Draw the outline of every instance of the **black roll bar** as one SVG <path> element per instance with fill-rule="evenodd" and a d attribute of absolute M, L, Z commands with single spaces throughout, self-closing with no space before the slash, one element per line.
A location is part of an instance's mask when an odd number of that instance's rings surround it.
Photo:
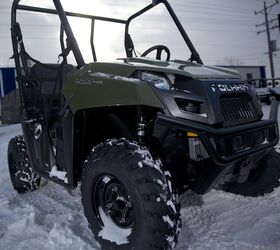
<path fill-rule="evenodd" d="M 70 47 L 71 48 L 77 63 L 79 69 L 85 65 L 85 62 L 82 55 L 77 42 L 74 35 L 68 20 L 65 12 L 61 4 L 60 0 L 53 0 L 53 2 L 55 6 L 62 24 L 64 30 L 67 36 L 67 43 L 69 43 Z"/>
<path fill-rule="evenodd" d="M 19 5 L 20 0 L 14 0 L 13 4 L 12 13 L 12 27 L 16 22 L 16 10 L 21 10 L 35 12 L 39 13 L 54 14 L 59 16 L 62 25 L 61 32 L 66 34 L 67 38 L 66 40 L 72 51 L 77 62 L 79 69 L 85 65 L 85 62 L 73 33 L 70 25 L 66 16 L 91 19 L 91 28 L 90 41 L 92 52 L 93 59 L 96 63 L 97 59 L 93 38 L 94 40 L 94 28 L 95 20 L 125 24 L 125 50 L 128 58 L 133 56 L 128 45 L 131 44 L 131 39 L 129 35 L 129 26 L 132 20 L 141 15 L 161 3 L 165 5 L 167 9 L 189 49 L 191 52 L 191 60 L 194 60 L 198 63 L 203 64 L 203 63 L 199 55 L 179 20 L 168 1 L 166 0 L 153 0 L 152 3 L 147 6 L 141 10 L 130 16 L 127 20 L 97 16 L 64 11 L 62 6 L 60 0 L 53 0 L 56 9 L 52 9 L 22 5 Z M 62 53 L 65 49 L 63 34 L 60 34 L 60 40 L 62 51 Z"/>
<path fill-rule="evenodd" d="M 191 52 L 192 52 L 191 59 L 193 59 L 198 63 L 203 64 L 203 63 L 199 55 L 190 39 L 187 34 L 178 18 L 173 10 L 171 6 L 167 0 L 162 0 L 161 2 L 165 5 L 175 23 L 181 34 L 184 40 L 188 46 Z"/>
<path fill-rule="evenodd" d="M 200 64 L 204 64 L 194 46 L 183 27 L 177 16 L 171 6 L 167 0 L 154 0 L 153 3 L 147 6 L 141 10 L 129 17 L 126 23 L 125 32 L 125 40 L 128 39 L 129 30 L 129 26 L 132 20 L 139 16 L 143 14 L 155 6 L 161 3 L 165 5 L 168 11 L 176 25 L 180 32 L 183 38 L 191 52 L 191 60 L 195 60 L 195 61 Z M 129 48 L 126 48 L 127 57 L 129 54 Z"/>
<path fill-rule="evenodd" d="M 20 45 L 20 52 L 23 48 L 24 50 L 24 45 L 22 41 L 22 34 L 19 35 L 19 31 L 20 27 L 16 20 L 17 15 L 16 17 L 17 12 L 16 12 L 18 4 L 20 0 L 14 0 L 13 5 L 12 3 L 11 22 L 11 33 L 13 52 L 13 57 L 15 61 L 16 67 L 17 80 L 18 82 L 20 98 L 22 100 L 22 104 L 21 109 L 25 108 L 25 104 L 23 96 L 23 90 L 22 88 L 23 84 L 21 66 L 20 60 L 19 43 Z M 26 63 L 24 59 L 22 64 Z M 25 65 L 21 65 L 25 68 L 27 66 Z"/>
<path fill-rule="evenodd" d="M 90 41 L 92 52 L 94 62 L 98 61 L 97 60 L 97 59 L 94 43 L 94 31 L 95 23 L 95 19 L 91 19 L 91 28 Z"/>
<path fill-rule="evenodd" d="M 126 20 L 91 15 L 72 12 L 64 11 L 61 5 L 60 0 L 52 0 L 59 4 L 54 6 L 56 6 L 56 10 L 52 9 L 22 5 L 19 5 L 20 0 L 16 0 L 14 10 L 12 11 L 15 15 L 16 9 L 21 10 L 39 13 L 51 14 L 55 15 L 59 15 L 61 22 L 62 27 L 60 31 L 60 41 L 62 52 L 65 50 L 64 39 L 64 31 L 67 37 L 67 41 L 72 47 L 73 53 L 77 62 L 79 68 L 85 65 L 85 63 L 79 48 L 68 21 L 67 16 L 87 19 L 91 19 L 91 30 L 90 41 L 92 52 L 94 62 L 96 62 L 97 58 L 93 38 L 94 40 L 94 28 L 95 20 L 118 23 L 121 24 L 126 24 Z"/>
<path fill-rule="evenodd" d="M 99 20 L 102 21 L 113 22 L 122 24 L 126 24 L 126 20 L 121 19 L 111 18 L 104 17 L 91 15 L 87 14 L 83 14 L 74 12 L 65 11 L 66 16 L 82 18 Z M 37 7 L 22 5 L 18 5 L 17 9 L 22 10 L 40 13 L 53 14 L 58 15 L 58 11 L 57 10 L 45 8 Z M 58 0 L 52 0 L 55 1 L 60 1 Z M 20 2 L 17 0 L 16 0 L 16 1 Z"/>
<path fill-rule="evenodd" d="M 62 54 L 61 54 L 63 57 L 65 50 L 66 52 L 66 49 L 64 41 L 64 29 L 62 23 L 60 26 L 60 42 Z M 67 64 L 67 57 L 64 58 L 64 59 Z"/>

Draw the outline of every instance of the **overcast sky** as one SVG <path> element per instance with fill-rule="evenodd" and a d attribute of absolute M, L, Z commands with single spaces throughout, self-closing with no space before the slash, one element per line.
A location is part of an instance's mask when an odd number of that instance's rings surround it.
<path fill-rule="evenodd" d="M 270 71 L 267 50 L 266 32 L 257 36 L 256 31 L 263 30 L 265 26 L 258 28 L 254 25 L 264 22 L 264 14 L 255 15 L 253 11 L 263 9 L 263 0 L 198 0 L 169 0 L 205 64 L 216 65 L 227 65 L 231 63 L 245 65 L 267 65 L 267 75 L 270 76 Z M 136 49 L 140 54 L 150 47 L 157 44 L 164 44 L 170 48 L 172 59 L 188 59 L 190 53 L 164 8 L 160 6 L 131 24 L 131 34 Z M 21 12 L 18 17 L 21 22 L 27 49 L 32 56 L 46 62 L 56 62 L 59 52 L 59 26 L 58 19 L 54 16 Z M 147 0 L 61 0 L 66 10 L 107 16 L 125 19 L 133 13 L 151 2 Z M 123 42 L 123 25 L 113 25 L 102 22 L 96 22 L 95 41 L 98 59 L 107 61 L 125 56 Z M 13 0 L 0 0 L 0 66 L 13 65 L 13 61 L 8 59 L 12 54 L 10 38 L 10 8 Z M 71 22 L 80 47 L 87 62 L 92 61 L 89 43 L 90 22 L 86 20 L 80 21 L 72 17 Z M 52 0 L 22 0 L 22 3 L 53 8 Z M 275 53 L 274 57 L 276 76 L 280 78 L 280 51 Z M 280 33 L 278 28 L 270 32 L 272 39 L 276 40 L 280 49 Z M 270 19 L 275 19 L 280 11 L 280 3 L 270 11 Z M 267 0 L 268 5 L 275 2 L 273 0 Z"/>

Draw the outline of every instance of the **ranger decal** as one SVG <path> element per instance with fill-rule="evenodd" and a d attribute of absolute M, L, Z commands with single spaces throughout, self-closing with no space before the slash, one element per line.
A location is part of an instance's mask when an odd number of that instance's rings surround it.
<path fill-rule="evenodd" d="M 97 85 L 95 84 L 99 85 L 105 83 L 101 80 L 96 80 L 89 78 L 79 78 L 75 80 L 75 83 L 81 85 Z"/>

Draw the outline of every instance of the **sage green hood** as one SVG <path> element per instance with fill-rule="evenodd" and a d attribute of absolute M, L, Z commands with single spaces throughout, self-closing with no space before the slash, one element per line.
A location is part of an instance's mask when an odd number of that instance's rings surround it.
<path fill-rule="evenodd" d="M 161 72 L 170 75 L 178 75 L 185 76 L 192 79 L 240 79 L 240 75 L 236 71 L 215 67 L 210 67 L 185 61 L 170 61 L 166 62 L 162 61 L 145 58 L 131 58 L 127 59 L 122 59 L 113 63 L 100 63 L 102 62 L 91 63 L 74 72 L 69 76 L 64 85 L 63 92 L 66 100 L 71 100 L 70 105 L 73 112 L 81 109 L 130 105 L 142 105 L 152 107 L 159 109 L 164 109 L 164 104 L 155 92 L 147 82 L 134 77 L 136 71 Z"/>
<path fill-rule="evenodd" d="M 134 71 L 138 70 L 159 72 L 163 72 L 168 74 L 172 74 L 183 75 L 195 79 L 240 79 L 241 77 L 237 71 L 224 68 L 220 67 L 208 66 L 190 62 L 177 60 L 171 61 L 166 62 L 147 58 L 130 58 L 126 59 L 121 59 L 117 62 L 111 63 L 95 63 L 89 64 L 86 68 L 90 68 L 97 72 L 107 73 L 111 74 L 125 77 L 129 77 Z"/>

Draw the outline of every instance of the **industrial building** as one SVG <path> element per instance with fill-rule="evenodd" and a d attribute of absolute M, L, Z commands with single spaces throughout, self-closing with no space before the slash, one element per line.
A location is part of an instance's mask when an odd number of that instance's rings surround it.
<path fill-rule="evenodd" d="M 255 85 L 257 88 L 266 87 L 266 66 L 229 66 L 221 65 L 218 67 L 223 67 L 225 68 L 237 70 L 241 75 L 243 79 L 245 79 L 249 81 L 253 81 Z"/>
<path fill-rule="evenodd" d="M 12 112 L 12 107 L 8 107 L 12 105 L 17 106 L 20 104 L 11 102 L 10 101 L 9 106 L 7 104 L 8 111 L 7 111 L 2 108 L 2 104 L 4 103 L 4 96 L 6 100 L 6 102 L 10 99 L 17 100 L 19 99 L 14 97 L 18 95 L 15 90 L 17 87 L 16 77 L 16 73 L 15 68 L 10 67 L 6 67 L 4 68 L 0 68 L 0 119 L 3 115 L 3 112 L 8 113 L 9 113 L 9 117 L 19 116 L 19 108 L 18 108 Z M 15 119 L 18 120 L 18 119 L 19 118 Z"/>
<path fill-rule="evenodd" d="M 15 68 L 7 67 L 5 68 L 0 68 L 0 97 L 2 98 L 6 95 L 10 93 L 12 91 L 17 87 L 16 78 L 16 73 Z"/>

